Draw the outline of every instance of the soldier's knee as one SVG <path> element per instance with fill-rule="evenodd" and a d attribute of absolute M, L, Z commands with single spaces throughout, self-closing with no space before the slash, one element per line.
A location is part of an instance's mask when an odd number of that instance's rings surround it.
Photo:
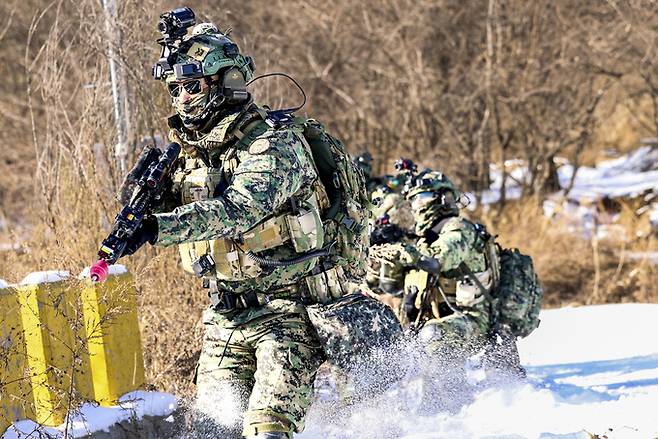
<path fill-rule="evenodd" d="M 270 410 L 260 410 L 256 411 L 250 411 L 245 414 L 243 432 L 243 436 L 248 439 L 292 439 L 294 427 L 291 421 L 283 415 L 274 412 Z"/>

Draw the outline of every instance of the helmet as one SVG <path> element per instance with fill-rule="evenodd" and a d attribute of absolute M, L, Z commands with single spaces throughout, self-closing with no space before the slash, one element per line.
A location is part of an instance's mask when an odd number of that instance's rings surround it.
<path fill-rule="evenodd" d="M 354 163 L 362 170 L 366 179 L 370 178 L 372 174 L 372 166 L 373 158 L 371 154 L 367 151 L 366 151 L 353 158 Z"/>
<path fill-rule="evenodd" d="M 166 37 L 158 41 L 164 48 L 160 59 L 153 69 L 153 77 L 166 82 L 172 95 L 172 104 L 186 127 L 192 129 L 197 129 L 205 124 L 213 113 L 220 108 L 229 108 L 244 104 L 250 100 L 250 96 L 246 89 L 246 83 L 253 78 L 254 64 L 251 58 L 240 53 L 238 46 L 212 23 L 201 23 L 193 27 L 191 35 L 186 35 L 186 29 L 176 29 L 176 37 L 171 37 L 172 33 L 162 33 Z M 181 89 L 181 82 L 186 81 L 192 84 L 182 84 L 192 96 L 186 103 L 176 99 Z M 177 10 L 161 15 L 166 19 L 167 14 L 175 14 Z"/>
<path fill-rule="evenodd" d="M 457 202 L 461 195 L 455 186 L 443 173 L 435 171 L 425 171 L 410 181 L 404 192 L 407 199 L 411 201 L 411 209 L 415 218 L 415 230 L 417 235 L 422 235 L 426 232 L 438 221 L 446 217 L 459 215 L 459 209 Z"/>
<path fill-rule="evenodd" d="M 252 79 L 255 68 L 251 57 L 241 54 L 237 45 L 227 35 L 223 33 L 212 23 L 199 23 L 192 30 L 191 35 L 183 37 L 174 54 L 172 54 L 174 63 L 169 70 L 164 72 L 165 79 L 173 74 L 177 80 L 183 80 L 189 78 L 196 78 L 204 76 L 211 76 L 223 73 L 230 69 L 235 69 L 243 76 L 243 81 L 247 82 Z"/>

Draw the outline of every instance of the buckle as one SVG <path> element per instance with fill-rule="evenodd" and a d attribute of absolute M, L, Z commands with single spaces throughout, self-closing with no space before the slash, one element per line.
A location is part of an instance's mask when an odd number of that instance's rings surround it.
<path fill-rule="evenodd" d="M 359 233 L 362 229 L 361 225 L 355 220 L 350 217 L 344 214 L 340 220 L 339 224 L 344 226 L 349 231 L 353 233 Z"/>

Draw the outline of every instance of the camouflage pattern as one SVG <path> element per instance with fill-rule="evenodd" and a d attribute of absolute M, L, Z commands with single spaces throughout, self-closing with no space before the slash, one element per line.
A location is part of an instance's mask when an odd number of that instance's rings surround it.
<path fill-rule="evenodd" d="M 240 53 L 237 45 L 225 34 L 221 33 L 213 23 L 200 23 L 193 28 L 191 35 L 185 36 L 177 52 L 175 64 L 200 63 L 202 76 L 210 76 L 218 74 L 220 71 L 236 67 L 242 74 L 245 81 L 249 81 L 253 76 L 253 65 L 251 58 Z M 169 80 L 173 74 L 172 70 L 164 79 Z"/>
<path fill-rule="evenodd" d="M 267 431 L 300 431 L 304 428 L 303 418 L 312 400 L 315 373 L 324 359 L 323 353 L 304 306 L 292 301 L 278 299 L 259 309 L 236 310 L 228 313 L 220 313 L 208 308 L 204 314 L 205 335 L 197 376 L 197 396 L 199 400 L 218 401 L 217 389 L 225 389 L 232 392 L 239 409 L 234 411 L 234 419 L 220 419 L 226 414 L 211 406 L 204 410 L 209 417 L 221 417 L 214 422 L 230 426 L 234 430 L 241 420 L 239 415 L 244 412 L 242 435 L 253 435 L 258 427 L 268 423 Z"/>
<path fill-rule="evenodd" d="M 525 337 L 540 325 L 539 314 L 543 297 L 543 290 L 533 266 L 532 258 L 522 254 L 516 249 L 504 249 L 500 255 L 501 271 L 500 284 L 495 295 L 497 313 L 496 318 L 497 324 L 506 329 L 515 337 Z"/>
<path fill-rule="evenodd" d="M 196 141 L 195 147 L 209 152 L 211 162 L 225 162 L 225 157 L 231 156 L 235 166 L 231 173 L 230 182 L 221 195 L 213 198 L 209 189 L 188 181 L 195 169 L 207 168 L 201 159 L 186 160 L 185 165 L 174 174 L 174 190 L 179 192 L 184 201 L 192 201 L 169 212 L 156 215 L 159 229 L 157 245 L 163 246 L 201 241 L 211 241 L 226 238 L 240 242 L 250 230 L 267 218 L 289 212 L 291 196 L 303 200 L 311 197 L 317 176 L 312 160 L 293 128 L 274 129 L 263 123 L 248 133 L 247 141 L 230 143 L 229 131 L 233 126 L 221 123 L 200 142 Z M 274 268 L 268 272 L 256 271 L 251 275 L 235 279 L 218 279 L 218 289 L 237 293 L 256 290 L 266 291 L 293 284 L 301 280 L 313 267 L 318 260 L 311 260 L 294 265 Z M 268 251 L 267 257 L 277 260 L 290 259 L 298 254 L 293 244 L 289 243 Z M 217 184 L 226 179 L 221 173 L 228 173 L 229 162 L 222 167 L 212 168 L 204 172 L 210 175 L 218 175 Z M 217 146 L 223 145 L 225 140 L 230 146 L 218 154 Z M 208 248 L 216 247 L 216 242 L 210 242 Z M 242 255 L 243 264 L 246 258 Z"/>
<path fill-rule="evenodd" d="M 358 356 L 363 356 L 373 349 L 386 347 L 396 340 L 401 334 L 400 324 L 390 309 L 384 305 L 362 294 L 354 293 L 343 297 L 327 305 L 312 305 L 307 308 L 309 317 L 321 340 L 329 362 L 342 368 L 349 369 Z"/>
<path fill-rule="evenodd" d="M 461 194 L 450 180 L 441 172 L 427 170 L 423 172 L 408 182 L 404 190 L 406 198 L 411 201 L 411 205 L 415 221 L 415 233 L 420 236 L 424 235 L 440 218 L 451 216 L 455 216 L 459 214 L 459 210 L 457 203 Z"/>

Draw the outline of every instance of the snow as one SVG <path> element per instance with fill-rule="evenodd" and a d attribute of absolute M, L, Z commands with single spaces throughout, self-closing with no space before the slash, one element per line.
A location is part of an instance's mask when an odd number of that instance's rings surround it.
<path fill-rule="evenodd" d="M 472 399 L 455 414 L 441 413 L 426 416 L 401 408 L 400 394 L 394 392 L 383 399 L 359 404 L 336 418 L 327 405 L 316 404 L 311 410 L 305 432 L 296 436 L 303 439 L 397 438 L 413 439 L 444 438 L 563 438 L 587 438 L 586 431 L 611 438 L 633 439 L 658 437 L 658 420 L 655 415 L 658 397 L 658 304 L 616 304 L 542 311 L 542 324 L 533 334 L 519 342 L 521 359 L 528 372 L 528 379 L 524 381 L 509 380 L 476 392 Z"/>
<path fill-rule="evenodd" d="M 646 191 L 656 190 L 658 186 L 658 148 L 650 146 L 644 146 L 614 159 L 599 162 L 595 167 L 579 167 L 575 178 L 573 187 L 568 196 L 569 200 L 580 202 L 587 201 L 592 202 L 606 197 L 613 198 L 638 196 Z M 517 199 L 521 197 L 521 183 L 527 181 L 530 176 L 524 160 L 515 159 L 506 161 L 504 165 L 508 172 L 506 184 L 506 199 Z M 490 168 L 490 177 L 492 182 L 489 189 L 482 192 L 482 203 L 486 205 L 499 201 L 502 184 L 502 171 L 500 165 L 492 164 Z M 558 164 L 558 177 L 561 187 L 567 187 L 573 174 L 574 167 L 563 159 L 555 159 Z M 476 198 L 472 195 L 468 195 L 472 201 Z"/>
<path fill-rule="evenodd" d="M 436 439 L 440 438 L 461 439 L 481 438 L 496 439 L 587 439 L 586 431 L 613 439 L 634 439 L 658 437 L 658 421 L 655 415 L 658 397 L 658 304 L 615 304 L 541 311 L 541 326 L 528 337 L 519 342 L 520 355 L 528 374 L 527 380 L 506 378 L 493 385 L 477 387 L 471 398 L 451 413 L 420 414 L 404 400 L 411 395 L 408 388 L 392 390 L 380 398 L 372 398 L 341 410 L 320 400 L 313 405 L 308 416 L 306 431 L 294 437 L 301 439 L 346 439 L 377 438 Z M 168 417 L 178 406 L 174 396 L 164 393 L 138 391 L 123 396 L 120 407 L 104 408 L 87 404 L 69 420 L 70 437 L 81 437 L 95 431 L 106 430 L 113 424 L 133 417 L 140 418 L 146 415 Z M 20 421 L 6 432 L 2 439 L 24 438 L 38 426 L 30 421 Z M 213 411 L 225 411 L 230 400 L 228 392 L 219 392 Z M 64 427 L 41 429 L 55 438 L 63 438 Z M 472 369 L 468 380 L 475 386 L 483 380 L 476 369 Z M 406 387 L 413 388 L 413 381 Z"/>
<path fill-rule="evenodd" d="M 44 271 L 40 272 L 34 272 L 29 274 L 21 281 L 21 285 L 32 285 L 45 283 L 49 283 L 61 281 L 67 279 L 70 275 L 69 271 Z"/>
<path fill-rule="evenodd" d="M 0 289 L 7 288 L 9 285 L 10 284 L 5 281 L 6 280 L 0 279 Z"/>
<path fill-rule="evenodd" d="M 135 391 L 122 396 L 119 401 L 119 405 L 115 407 L 102 407 L 89 403 L 84 405 L 62 425 L 57 427 L 41 427 L 32 421 L 21 421 L 16 423 L 5 432 L 1 439 L 23 439 L 35 437 L 33 432 L 38 431 L 43 434 L 37 437 L 48 437 L 54 439 L 64 438 L 65 427 L 68 420 L 68 437 L 73 438 L 87 437 L 91 432 L 108 431 L 112 425 L 130 419 L 140 419 L 146 416 L 158 416 L 162 417 L 170 415 L 177 409 L 177 400 L 173 395 L 159 392 Z"/>
<path fill-rule="evenodd" d="M 108 276 L 119 275 L 123 274 L 128 273 L 127 269 L 124 265 L 120 264 L 115 264 L 109 266 Z M 81 279 L 88 278 L 89 276 L 90 267 L 89 266 L 82 270 L 82 272 L 77 277 Z"/>

